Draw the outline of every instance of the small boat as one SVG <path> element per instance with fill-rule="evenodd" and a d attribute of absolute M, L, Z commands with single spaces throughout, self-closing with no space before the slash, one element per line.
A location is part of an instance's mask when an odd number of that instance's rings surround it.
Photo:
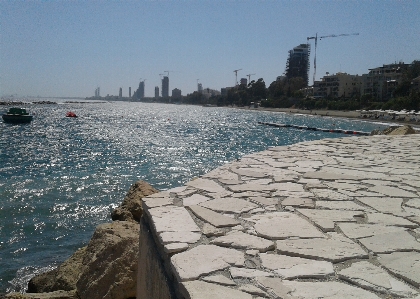
<path fill-rule="evenodd" d="M 13 107 L 12 109 L 11 107 L 7 113 L 2 115 L 2 117 L 5 123 L 30 123 L 34 117 L 28 113 L 25 108 L 19 108 Z"/>
<path fill-rule="evenodd" d="M 77 117 L 77 115 L 73 112 L 69 111 L 71 112 L 67 112 L 66 117 Z"/>

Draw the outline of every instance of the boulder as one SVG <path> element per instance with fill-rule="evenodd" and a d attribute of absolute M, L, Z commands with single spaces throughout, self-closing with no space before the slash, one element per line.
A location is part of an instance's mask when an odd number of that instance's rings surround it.
<path fill-rule="evenodd" d="M 28 293 L 24 294 L 20 293 L 10 293 L 5 296 L 6 299 L 79 299 L 77 295 L 75 290 L 71 291 L 57 291 L 45 293 L 40 293 L 36 294 L 32 293 Z"/>
<path fill-rule="evenodd" d="M 85 268 L 83 264 L 83 260 L 86 253 L 86 246 L 78 250 L 68 259 L 57 268 L 48 272 L 43 273 L 36 276 L 31 279 L 28 284 L 28 293 L 36 293 L 51 292 L 60 290 L 69 291 L 76 289 L 76 283 Z"/>
<path fill-rule="evenodd" d="M 132 221 L 139 222 L 142 214 L 142 202 L 141 200 L 142 198 L 153 194 L 159 192 L 159 191 L 146 182 L 140 180 L 135 183 L 131 186 L 122 203 L 122 204 L 111 213 L 112 220 L 128 221 Z"/>
<path fill-rule="evenodd" d="M 83 258 L 84 270 L 81 274 L 76 284 L 77 293 L 81 299 L 101 298 L 124 299 L 136 297 L 136 287 L 137 265 L 139 245 L 139 224 L 126 221 L 114 221 L 116 222 L 99 225 L 87 247 Z"/>

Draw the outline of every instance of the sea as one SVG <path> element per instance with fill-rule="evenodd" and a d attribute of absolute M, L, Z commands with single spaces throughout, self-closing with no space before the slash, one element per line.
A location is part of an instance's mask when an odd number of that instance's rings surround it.
<path fill-rule="evenodd" d="M 69 102 L 59 99 L 47 99 L 58 104 L 29 104 L 25 107 L 35 116 L 30 124 L 7 124 L 0 121 L 0 294 L 12 292 L 26 292 L 28 280 L 35 275 L 53 269 L 73 254 L 76 249 L 87 245 L 97 225 L 111 221 L 111 211 L 121 203 L 131 185 L 138 180 L 144 180 L 161 191 L 177 187 L 222 165 L 238 159 L 247 154 L 264 150 L 269 147 L 294 144 L 299 142 L 329 138 L 360 138 L 351 135 L 265 126 L 257 122 L 272 122 L 324 128 L 365 131 L 385 128 L 384 124 L 327 117 L 260 111 L 256 109 L 241 109 L 168 104 L 131 102 L 101 102 L 89 101 Z M 65 117 L 68 111 L 76 112 L 78 118 Z M 0 112 L 5 113 L 8 107 L 0 105 Z"/>

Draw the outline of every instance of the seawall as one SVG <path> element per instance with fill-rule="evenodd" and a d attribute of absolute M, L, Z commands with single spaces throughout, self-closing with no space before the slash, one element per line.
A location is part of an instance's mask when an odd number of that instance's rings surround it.
<path fill-rule="evenodd" d="M 300 143 L 289 146 L 271 148 L 265 151 L 245 156 L 238 161 L 227 164 L 181 187 L 142 198 L 143 215 L 140 225 L 139 261 L 137 284 L 137 298 L 213 298 L 420 298 L 420 134 L 401 136 L 348 137 Z"/>

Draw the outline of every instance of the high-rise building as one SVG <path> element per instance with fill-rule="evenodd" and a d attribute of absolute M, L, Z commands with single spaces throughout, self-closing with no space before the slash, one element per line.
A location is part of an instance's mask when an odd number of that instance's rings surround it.
<path fill-rule="evenodd" d="M 247 85 L 247 79 L 245 78 L 241 78 L 240 81 L 240 85 L 248 86 Z"/>
<path fill-rule="evenodd" d="M 162 80 L 162 97 L 166 98 L 169 97 L 169 78 L 168 76 L 164 76 Z"/>
<path fill-rule="evenodd" d="M 180 99 L 182 97 L 182 93 L 180 89 L 176 88 L 172 90 L 172 99 Z"/>
<path fill-rule="evenodd" d="M 100 97 L 100 87 L 97 87 L 95 90 L 95 97 Z"/>
<path fill-rule="evenodd" d="M 289 51 L 289 56 L 287 61 L 285 74 L 288 79 L 299 77 L 303 78 L 306 83 L 306 87 L 308 85 L 309 79 L 308 81 L 309 75 L 308 77 L 310 66 L 309 60 L 310 56 L 310 44 L 301 44 Z"/>
<path fill-rule="evenodd" d="M 197 89 L 197 90 L 200 94 L 203 90 L 202 83 L 198 83 L 197 86 L 198 84 Z"/>
<path fill-rule="evenodd" d="M 141 81 L 139 84 L 139 86 L 136 93 L 137 97 L 137 99 L 141 99 L 144 98 L 145 94 L 145 81 Z"/>
<path fill-rule="evenodd" d="M 157 86 L 155 86 L 155 98 L 159 98 L 159 87 Z"/>
<path fill-rule="evenodd" d="M 131 87 L 129 87 L 129 98 L 131 98 Z"/>
<path fill-rule="evenodd" d="M 122 89 L 120 86 L 119 93 L 119 98 L 122 98 Z"/>

